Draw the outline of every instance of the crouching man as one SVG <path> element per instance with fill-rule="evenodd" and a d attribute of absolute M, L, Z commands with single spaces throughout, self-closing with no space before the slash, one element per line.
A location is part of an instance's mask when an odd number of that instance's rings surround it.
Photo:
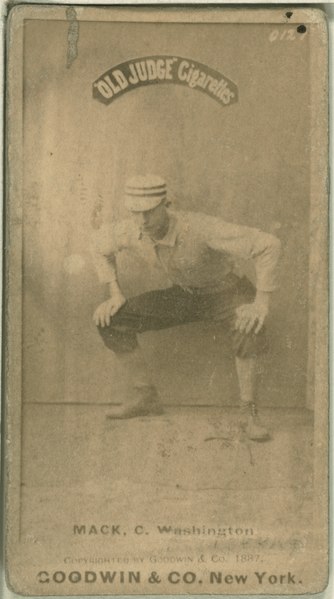
<path fill-rule="evenodd" d="M 249 439 L 261 441 L 270 437 L 258 419 L 255 399 L 257 358 L 267 347 L 264 323 L 268 313 L 271 295 L 276 287 L 275 272 L 280 252 L 280 242 L 276 237 L 253 228 L 236 225 L 202 213 L 173 211 L 168 208 L 166 183 L 160 176 L 148 175 L 129 179 L 125 189 L 125 201 L 131 217 L 99 232 L 94 247 L 95 261 L 100 280 L 109 284 L 110 297 L 96 308 L 93 319 L 107 348 L 113 351 L 126 370 L 132 383 L 131 392 L 122 406 L 109 414 L 108 418 L 130 418 L 163 413 L 163 409 L 159 402 L 157 391 L 152 383 L 137 340 L 137 335 L 145 331 L 162 329 L 197 321 L 209 320 L 215 323 L 217 334 L 222 330 L 226 331 L 235 359 L 240 392 L 241 423 Z M 169 288 L 156 290 L 126 299 L 118 283 L 116 261 L 117 253 L 124 249 L 131 250 L 145 257 L 145 250 L 153 251 L 160 265 L 173 285 Z M 253 260 L 256 273 L 256 289 L 246 277 L 241 278 L 233 272 L 233 257 Z"/>

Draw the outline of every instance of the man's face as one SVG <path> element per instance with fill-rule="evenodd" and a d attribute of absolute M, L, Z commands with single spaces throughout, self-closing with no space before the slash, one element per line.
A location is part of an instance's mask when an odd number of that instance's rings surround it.
<path fill-rule="evenodd" d="M 132 215 L 141 231 L 141 232 L 146 233 L 150 236 L 154 238 L 158 238 L 163 232 L 166 233 L 166 227 L 168 224 L 169 219 L 166 207 L 164 203 L 162 203 L 152 209 L 140 212 L 138 211 L 132 212 Z"/>

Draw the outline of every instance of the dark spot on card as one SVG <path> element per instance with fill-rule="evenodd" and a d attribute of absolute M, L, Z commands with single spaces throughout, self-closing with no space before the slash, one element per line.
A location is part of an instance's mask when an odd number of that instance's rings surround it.
<path fill-rule="evenodd" d="M 297 32 L 302 34 L 306 32 L 307 30 L 306 26 L 304 25 L 299 25 L 297 28 Z"/>

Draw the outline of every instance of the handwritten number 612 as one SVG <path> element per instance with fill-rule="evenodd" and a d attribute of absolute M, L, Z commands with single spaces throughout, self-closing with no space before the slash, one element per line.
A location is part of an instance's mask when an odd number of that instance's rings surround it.
<path fill-rule="evenodd" d="M 290 28 L 292 29 L 285 29 L 281 31 L 279 29 L 275 29 L 270 32 L 269 37 L 269 42 L 286 41 L 294 41 L 298 39 L 303 39 L 305 35 L 305 33 L 300 34 L 300 33 L 297 34 L 295 29 Z"/>

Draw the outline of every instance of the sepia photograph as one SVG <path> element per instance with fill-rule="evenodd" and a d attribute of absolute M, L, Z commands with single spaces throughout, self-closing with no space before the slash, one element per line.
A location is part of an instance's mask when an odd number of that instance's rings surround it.
<path fill-rule="evenodd" d="M 6 412 L 7 466 L 6 493 L 6 569 L 9 588 L 26 595 L 300 595 L 325 590 L 328 573 L 328 500 L 327 280 L 328 42 L 326 17 L 321 10 L 305 8 L 129 8 L 26 5 L 11 9 L 8 20 L 6 246 Z"/>

